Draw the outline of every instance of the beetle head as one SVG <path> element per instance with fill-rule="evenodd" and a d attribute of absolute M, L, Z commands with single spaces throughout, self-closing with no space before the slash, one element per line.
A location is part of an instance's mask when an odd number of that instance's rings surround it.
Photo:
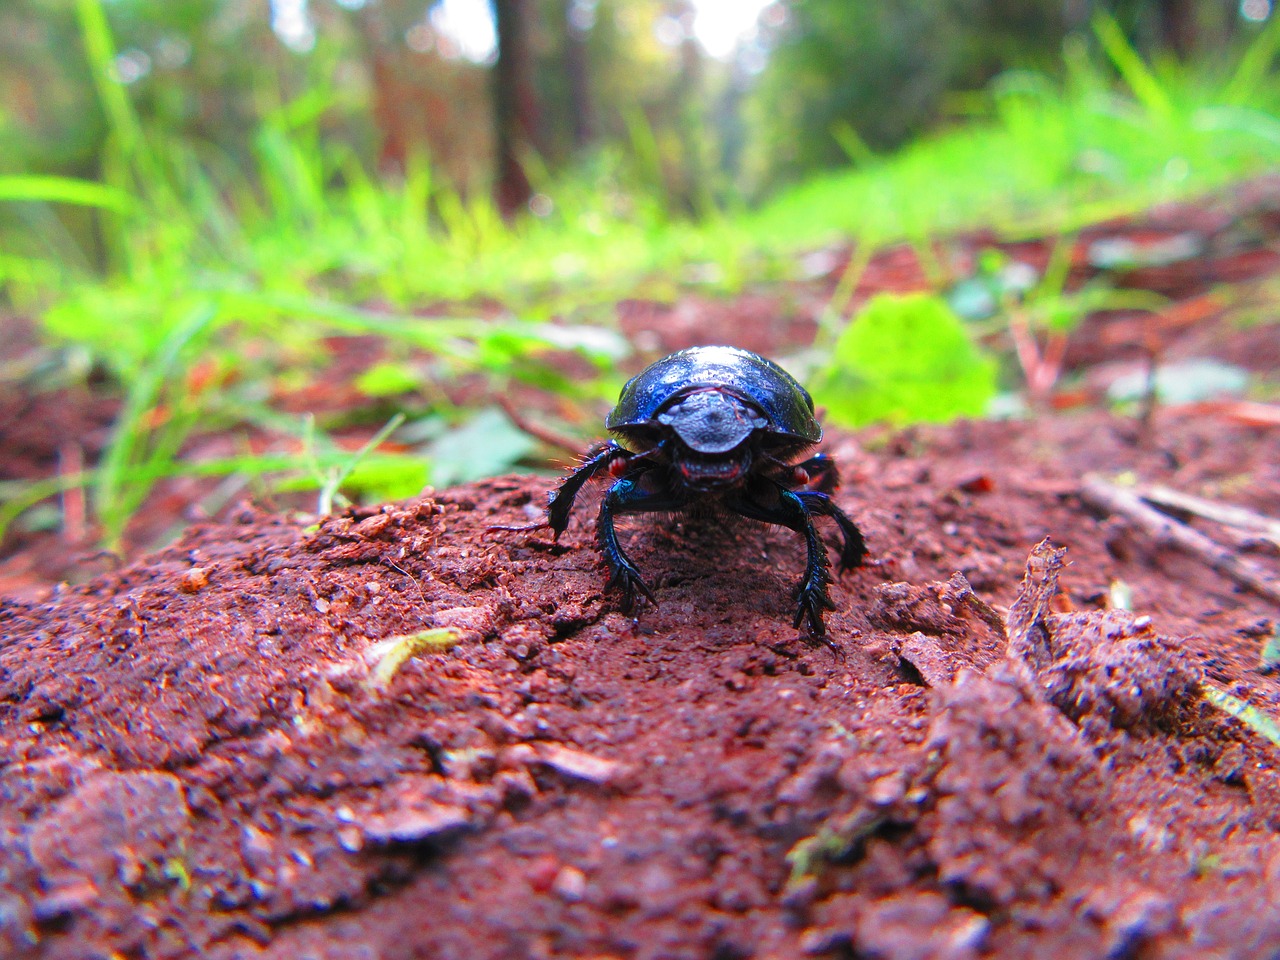
<path fill-rule="evenodd" d="M 753 458 L 752 445 L 748 442 L 755 431 L 769 428 L 769 421 L 760 411 L 734 394 L 721 388 L 707 387 L 694 390 L 680 396 L 659 413 L 655 420 L 673 431 L 677 442 L 672 453 L 673 465 L 684 482 L 695 489 L 711 489 L 732 486 L 740 482 L 750 469 Z"/>

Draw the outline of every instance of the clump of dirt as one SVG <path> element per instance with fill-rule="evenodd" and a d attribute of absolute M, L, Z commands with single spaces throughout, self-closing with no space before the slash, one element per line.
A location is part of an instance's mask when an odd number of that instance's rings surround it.
<path fill-rule="evenodd" d="M 1066 550 L 1053 548 L 1046 539 L 1032 551 L 1021 591 L 1009 615 L 1010 654 L 1036 671 L 1050 701 L 1075 722 L 1089 727 L 1094 719 L 1115 728 L 1173 728 L 1195 702 L 1203 677 L 1201 671 L 1189 662 L 1177 641 L 1154 634 L 1151 616 L 1118 609 L 1058 615 L 1049 612 L 1058 588 Z"/>
<path fill-rule="evenodd" d="M 684 517 L 634 521 L 623 532 L 659 603 L 627 616 L 607 590 L 589 522 L 577 519 L 557 544 L 543 531 L 496 530 L 541 520 L 548 481 L 506 477 L 318 521 L 241 510 L 223 522 L 195 526 L 173 547 L 40 600 L 0 600 L 0 950 L 6 957 L 682 957 L 1271 956 L 1280 940 L 1277 747 L 1207 704 L 1198 687 L 1211 682 L 1273 715 L 1280 709 L 1280 682 L 1257 666 L 1277 611 L 1195 559 L 1153 544 L 1122 520 L 1098 515 L 1076 495 L 1080 475 L 1102 465 L 1202 494 L 1230 489 L 1256 510 L 1280 503 L 1280 437 L 1273 430 L 1162 412 L 1148 435 L 1110 414 L 831 437 L 847 481 L 837 499 L 865 530 L 872 561 L 834 584 L 829 649 L 791 630 L 791 589 L 805 557 L 800 539 L 781 529 Z M 1130 613 L 1108 608 L 1118 582 L 1133 599 Z"/>

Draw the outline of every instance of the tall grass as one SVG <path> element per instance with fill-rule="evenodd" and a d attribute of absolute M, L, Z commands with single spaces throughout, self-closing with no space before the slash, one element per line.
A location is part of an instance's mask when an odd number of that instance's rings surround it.
<path fill-rule="evenodd" d="M 719 286 L 732 290 L 760 269 L 760 256 L 781 256 L 837 238 L 857 237 L 874 244 L 921 238 L 980 224 L 1008 232 L 1069 230 L 1104 216 L 1219 185 L 1269 168 L 1280 145 L 1280 83 L 1270 69 L 1280 35 L 1275 18 L 1236 64 L 1150 67 L 1133 50 L 1110 19 L 1096 21 L 1097 52 L 1077 36 L 1068 47 L 1064 82 L 1025 72 L 1004 75 L 969 109 L 970 118 L 886 158 L 859 151 L 857 164 L 786 191 L 756 211 L 708 215 L 698 224 L 672 216 L 659 199 L 628 192 L 615 164 L 596 163 L 590 176 L 540 184 L 553 203 L 551 213 L 505 224 L 485 196 L 462 197 L 435 179 L 425 157 L 414 157 L 402 177 L 374 177 L 349 148 L 325 141 L 319 125 L 334 96 L 322 89 L 262 114 L 247 167 L 207 148 L 145 131 L 110 70 L 115 51 L 98 0 L 77 0 L 89 55 L 112 131 L 101 184 L 32 177 L 0 180 L 0 200 L 39 199 L 99 205 L 111 264 L 107 278 L 64 271 L 54 284 L 6 276 L 10 297 L 45 305 L 50 330 L 123 359 L 154 348 L 184 309 L 157 323 L 153 304 L 169 302 L 174 291 L 239 289 L 276 297 L 333 297 L 349 303 L 377 301 L 402 310 L 417 304 L 496 298 L 519 312 L 538 312 L 557 290 L 601 300 L 684 279 L 695 265 L 716 263 Z M 102 327 L 118 329 L 129 315 L 143 319 L 123 343 Z"/>
<path fill-rule="evenodd" d="M 1270 67 L 1280 46 L 1280 18 L 1274 18 L 1235 63 L 1162 64 L 1155 68 L 1141 60 L 1111 19 L 1101 15 L 1094 23 L 1100 53 L 1093 53 L 1083 38 L 1073 38 L 1066 48 L 1064 82 L 1026 71 L 998 77 L 977 106 L 976 118 L 926 138 L 887 158 L 863 158 L 856 167 L 799 185 L 749 219 L 751 231 L 787 249 L 812 243 L 822 237 L 861 236 L 873 244 L 928 236 L 982 224 L 1009 235 L 1067 232 L 1101 219 L 1208 190 L 1274 168 L 1280 141 L 1280 79 Z"/>

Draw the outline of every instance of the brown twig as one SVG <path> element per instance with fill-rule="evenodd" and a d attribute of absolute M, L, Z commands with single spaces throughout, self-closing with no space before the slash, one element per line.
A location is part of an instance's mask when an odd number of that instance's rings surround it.
<path fill-rule="evenodd" d="M 1161 352 L 1160 344 L 1153 331 L 1153 326 L 1148 322 L 1144 327 L 1144 344 L 1145 382 L 1138 421 L 1144 440 L 1149 440 L 1153 436 L 1155 415 L 1159 402 L 1158 377 Z"/>
<path fill-rule="evenodd" d="M 83 543 L 86 537 L 87 517 L 84 486 L 69 484 L 61 494 L 62 522 L 62 542 L 76 545 Z M 60 445 L 58 449 L 58 472 L 60 477 L 74 476 L 82 473 L 84 468 L 83 450 L 79 443 L 67 442 Z"/>
<path fill-rule="evenodd" d="M 1080 488 L 1079 495 L 1084 502 L 1097 508 L 1127 518 L 1158 544 L 1176 547 L 1197 558 L 1243 587 L 1275 603 L 1280 604 L 1280 585 L 1255 563 L 1243 558 L 1204 535 L 1147 504 L 1137 491 L 1121 488 L 1095 477 L 1086 477 Z"/>
<path fill-rule="evenodd" d="M 1280 521 L 1236 505 L 1221 503 L 1181 492 L 1162 485 L 1140 486 L 1137 491 L 1142 499 L 1151 503 L 1182 511 L 1230 527 L 1253 532 L 1257 537 L 1280 546 Z"/>
<path fill-rule="evenodd" d="M 576 456 L 582 453 L 584 446 L 582 441 L 561 435 L 554 431 L 528 420 L 521 411 L 516 408 L 509 397 L 499 396 L 497 400 L 498 405 L 517 428 L 534 438 L 550 446 L 570 453 Z"/>
<path fill-rule="evenodd" d="M 1015 346 L 1015 353 L 1027 384 L 1028 392 L 1037 403 L 1041 397 L 1040 384 L 1041 380 L 1042 356 L 1039 346 L 1021 310 L 1013 309 L 1009 315 L 1009 330 Z"/>
<path fill-rule="evenodd" d="M 1246 424 L 1256 426 L 1280 426 L 1280 406 L 1251 401 L 1234 401 L 1221 406 L 1220 411 L 1233 419 Z"/>

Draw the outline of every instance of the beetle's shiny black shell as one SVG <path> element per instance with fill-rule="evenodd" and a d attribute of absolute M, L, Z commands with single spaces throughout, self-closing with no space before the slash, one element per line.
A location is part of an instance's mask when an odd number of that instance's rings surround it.
<path fill-rule="evenodd" d="M 759 409 L 768 420 L 767 433 L 813 445 L 821 440 L 822 430 L 815 417 L 812 397 L 794 378 L 774 362 L 747 350 L 721 346 L 701 346 L 676 352 L 654 363 L 624 385 L 617 405 L 606 418 L 606 428 L 625 436 L 629 429 L 656 426 L 658 416 L 673 399 L 698 389 L 714 388 L 731 393 Z"/>

